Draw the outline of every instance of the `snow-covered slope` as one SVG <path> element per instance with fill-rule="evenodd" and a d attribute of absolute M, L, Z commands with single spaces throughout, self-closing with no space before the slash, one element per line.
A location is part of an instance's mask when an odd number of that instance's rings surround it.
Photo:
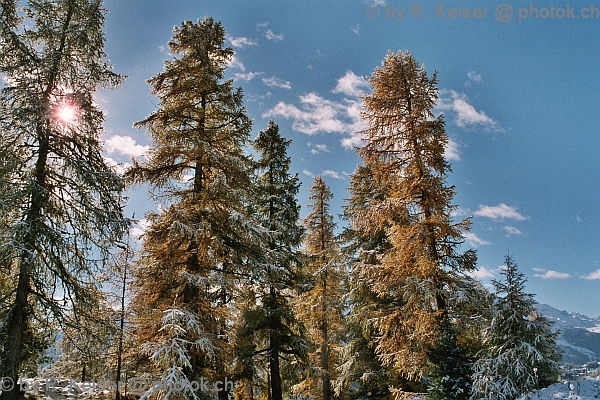
<path fill-rule="evenodd" d="M 546 304 L 537 304 L 536 306 L 539 312 L 555 323 L 554 328 L 560 331 L 560 335 L 558 344 L 564 352 L 562 361 L 576 364 L 583 364 L 590 361 L 600 361 L 600 316 L 591 318 L 577 313 L 570 313 L 558 310 Z"/>
<path fill-rule="evenodd" d="M 573 328 L 582 328 L 592 332 L 600 333 L 600 316 L 598 316 L 591 318 L 578 313 L 569 313 L 565 311 L 560 311 L 553 307 L 545 304 L 536 304 L 536 309 L 551 320 L 555 322 L 555 326 L 561 331 Z"/>
<path fill-rule="evenodd" d="M 588 379 L 555 384 L 541 390 L 536 390 L 520 398 L 519 400 L 530 400 L 534 399 L 547 400 L 557 400 L 562 399 L 577 400 L 600 399 L 600 380 L 597 378 L 593 379 L 588 377 Z"/>

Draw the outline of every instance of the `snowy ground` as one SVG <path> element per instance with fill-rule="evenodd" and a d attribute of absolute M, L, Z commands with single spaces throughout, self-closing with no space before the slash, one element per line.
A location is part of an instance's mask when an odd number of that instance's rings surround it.
<path fill-rule="evenodd" d="M 554 384 L 545 389 L 533 391 L 527 395 L 520 398 L 519 400 L 532 400 L 536 399 L 547 400 L 557 400 L 562 399 L 577 400 L 600 399 L 600 378 L 587 378 L 588 379 L 563 383 Z"/>

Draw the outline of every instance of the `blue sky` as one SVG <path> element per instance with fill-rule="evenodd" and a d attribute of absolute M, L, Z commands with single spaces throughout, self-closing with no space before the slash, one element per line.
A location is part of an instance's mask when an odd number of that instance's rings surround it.
<path fill-rule="evenodd" d="M 294 139 L 290 150 L 293 172 L 298 173 L 303 183 L 299 199 L 304 205 L 314 176 L 321 173 L 334 192 L 333 213 L 341 214 L 350 176 L 359 161 L 351 146 L 360 144 L 356 132 L 362 128 L 360 94 L 368 88 L 366 79 L 390 51 L 407 50 L 431 73 L 438 71 L 440 98 L 436 111 L 444 114 L 451 143 L 446 152 L 454 170 L 448 181 L 456 187 L 457 218 L 472 216 L 473 227 L 467 238 L 467 245 L 478 249 L 480 276 L 485 283 L 497 273 L 508 251 L 529 279 L 526 289 L 535 294 L 538 301 L 569 311 L 577 311 L 591 316 L 600 315 L 598 289 L 600 285 L 600 129 L 597 123 L 600 77 L 596 70 L 599 62 L 600 9 L 545 1 L 501 3 L 488 2 L 414 3 L 398 1 L 299 1 L 107 0 L 106 51 L 116 71 L 129 77 L 118 89 L 97 96 L 106 113 L 105 156 L 125 166 L 132 156 L 141 157 L 149 144 L 146 134 L 131 127 L 154 110 L 157 103 L 145 81 L 159 71 L 169 55 L 166 44 L 180 22 L 210 16 L 222 22 L 236 55 L 226 74 L 243 88 L 249 116 L 254 120 L 254 136 L 273 118 L 284 136 Z M 153 206 L 142 187 L 131 191 L 128 212 L 140 217 Z"/>

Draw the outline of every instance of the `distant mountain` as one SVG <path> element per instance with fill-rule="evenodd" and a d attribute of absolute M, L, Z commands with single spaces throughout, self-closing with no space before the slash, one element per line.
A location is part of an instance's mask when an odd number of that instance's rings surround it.
<path fill-rule="evenodd" d="M 554 327 L 561 333 L 557 342 L 564 352 L 562 363 L 584 364 L 590 361 L 600 361 L 600 316 L 591 318 L 577 313 L 570 313 L 558 310 L 551 306 L 544 304 L 537 304 L 536 306 L 539 312 L 544 315 L 550 320 L 554 322 Z"/>

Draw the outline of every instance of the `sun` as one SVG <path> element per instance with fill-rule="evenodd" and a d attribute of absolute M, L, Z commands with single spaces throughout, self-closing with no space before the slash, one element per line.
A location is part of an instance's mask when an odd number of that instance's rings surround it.
<path fill-rule="evenodd" d="M 55 116 L 58 121 L 63 124 L 70 124 L 74 122 L 77 118 L 77 111 L 76 107 L 70 104 L 61 104 L 57 107 L 55 112 Z"/>

